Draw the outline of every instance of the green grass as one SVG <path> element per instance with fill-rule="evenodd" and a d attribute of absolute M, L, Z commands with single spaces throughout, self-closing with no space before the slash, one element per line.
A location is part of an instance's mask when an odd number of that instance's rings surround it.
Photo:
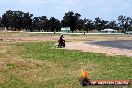
<path fill-rule="evenodd" d="M 43 60 L 51 60 L 58 63 L 64 64 L 66 63 L 70 67 L 69 63 L 67 63 L 67 61 L 71 61 L 71 63 L 75 61 L 90 62 L 95 64 L 96 62 L 99 66 L 100 64 L 100 68 L 104 68 L 109 69 L 116 68 L 115 72 L 116 71 L 117 72 L 121 70 L 125 70 L 128 71 L 126 72 L 131 71 L 127 69 L 131 67 L 130 66 L 132 59 L 131 57 L 121 56 L 107 56 L 104 54 L 99 54 L 83 52 L 80 52 L 76 50 L 69 50 L 52 48 L 54 43 L 52 42 L 41 42 L 37 43 L 38 42 L 34 43 L 22 43 L 17 45 L 24 46 L 25 48 L 24 52 L 22 51 L 23 54 L 21 54 L 23 57 L 28 58 Z M 127 78 L 131 77 L 130 76 L 130 75 L 128 72 L 129 76 Z M 60 63 L 63 61 L 64 61 L 64 63 Z M 119 73 L 124 73 L 123 71 Z"/>
<path fill-rule="evenodd" d="M 5 65 L 9 68 L 15 68 L 16 66 L 17 65 L 13 64 L 9 63 L 11 64 L 7 64 Z"/>
<path fill-rule="evenodd" d="M 15 73 L 12 72 L 7 70 L 4 75 L 8 74 L 8 81 L 6 81 L 2 84 L 1 88 L 82 88 L 79 83 L 78 79 L 81 75 L 80 68 L 84 68 L 91 74 L 91 78 L 94 79 L 131 79 L 132 69 L 131 71 L 132 57 L 120 56 L 107 56 L 104 54 L 98 54 L 92 53 L 82 52 L 75 50 L 71 50 L 61 49 L 54 47 L 54 42 L 28 42 L 24 43 L 18 43 L 13 46 L 18 48 L 17 49 L 14 53 L 16 54 L 16 58 L 18 56 L 26 60 L 28 59 L 30 60 L 42 62 L 42 64 L 37 63 L 39 62 L 34 62 L 34 65 L 28 66 L 27 62 L 24 66 L 27 65 L 27 67 L 24 67 L 19 70 L 17 69 L 16 65 L 12 64 L 8 64 L 5 66 L 9 67 L 13 67 L 16 68 L 17 72 Z M 22 73 L 21 72 L 20 70 L 21 70 L 26 73 L 23 75 L 18 75 Z M 104 88 L 113 88 L 109 86 L 108 86 L 104 86 Z M 29 76 L 26 76 L 28 72 L 29 72 Z M 100 86 L 96 86 L 96 88 L 100 88 Z M 37 73 L 37 77 L 35 78 L 32 76 L 36 76 Z M 90 86 L 89 88 L 94 88 L 94 86 L 92 87 Z"/>

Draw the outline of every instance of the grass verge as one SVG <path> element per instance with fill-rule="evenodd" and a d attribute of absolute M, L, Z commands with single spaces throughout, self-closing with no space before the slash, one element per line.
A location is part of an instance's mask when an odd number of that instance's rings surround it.
<path fill-rule="evenodd" d="M 1 83 L 1 87 L 4 88 L 54 88 L 82 88 L 79 83 L 78 79 L 81 75 L 80 70 L 80 68 L 84 68 L 91 74 L 91 78 L 94 79 L 131 79 L 132 70 L 131 69 L 131 64 L 132 59 L 131 57 L 121 56 L 107 56 L 104 54 L 99 54 L 82 52 L 75 50 L 56 49 L 54 46 L 54 42 L 26 42 L 24 43 L 18 43 L 14 45 L 12 45 L 14 49 L 10 51 L 10 55 L 15 55 L 16 59 L 18 57 L 23 59 L 22 61 L 18 60 L 11 63 L 12 64 L 8 63 L 6 65 L 7 68 L 3 74 L 5 78 L 9 78 L 3 83 Z M 112 87 L 106 86 L 102 86 L 105 88 L 110 88 Z M 96 86 L 96 88 L 100 88 L 100 86 Z M 89 88 L 94 88 L 94 86 L 93 86 Z M 9 68 L 13 68 L 14 69 L 9 69 Z"/>

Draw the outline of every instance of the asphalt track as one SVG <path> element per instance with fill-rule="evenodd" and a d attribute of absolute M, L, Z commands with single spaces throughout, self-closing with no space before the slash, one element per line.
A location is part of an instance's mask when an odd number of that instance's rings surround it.
<path fill-rule="evenodd" d="M 85 43 L 91 44 L 103 46 L 110 47 L 123 49 L 127 49 L 132 50 L 132 40 L 113 40 L 111 41 L 97 41 L 87 42 Z"/>

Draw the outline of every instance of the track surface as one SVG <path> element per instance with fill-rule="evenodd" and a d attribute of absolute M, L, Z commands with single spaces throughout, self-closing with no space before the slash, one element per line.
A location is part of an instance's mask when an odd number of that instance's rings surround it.
<path fill-rule="evenodd" d="M 127 49 L 132 50 L 132 40 L 115 40 L 111 41 L 97 41 L 91 42 L 87 42 L 88 44 L 92 44 L 97 45 L 110 47 L 123 49 Z"/>

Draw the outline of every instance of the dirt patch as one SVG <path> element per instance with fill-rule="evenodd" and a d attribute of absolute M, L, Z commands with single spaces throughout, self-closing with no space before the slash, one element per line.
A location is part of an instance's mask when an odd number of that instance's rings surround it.
<path fill-rule="evenodd" d="M 122 49 L 117 48 L 107 47 L 96 45 L 87 44 L 82 41 L 78 42 L 67 42 L 66 45 L 66 49 L 77 50 L 83 50 L 81 51 L 86 52 L 101 53 L 105 53 L 107 55 L 112 55 L 110 56 L 117 55 L 125 55 L 131 57 L 132 55 L 132 50 Z"/>
<path fill-rule="evenodd" d="M 60 36 L 61 35 L 49 35 L 51 34 L 47 35 L 37 35 L 31 36 L 31 34 L 23 34 L 19 35 L 21 34 L 17 35 L 18 36 L 11 34 L 13 35 L 8 36 L 10 35 L 7 36 L 7 35 L 0 36 L 0 41 L 18 41 L 16 42 L 21 41 L 58 41 L 58 40 Z M 132 40 L 132 36 L 130 35 L 125 36 L 127 35 L 64 35 L 66 41 L 81 41 L 96 40 L 127 40 L 125 39 L 129 40 Z"/>

